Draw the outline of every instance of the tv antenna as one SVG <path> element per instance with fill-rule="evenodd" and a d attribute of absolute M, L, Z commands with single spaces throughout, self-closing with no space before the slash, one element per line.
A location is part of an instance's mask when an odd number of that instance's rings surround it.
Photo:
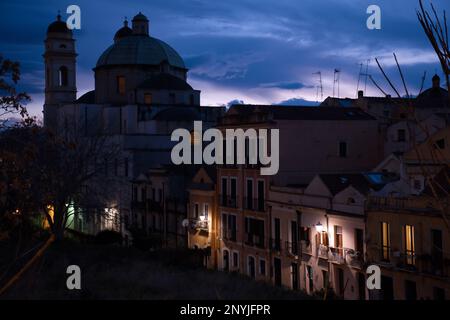
<path fill-rule="evenodd" d="M 358 79 L 357 88 L 357 95 L 358 97 L 359 88 L 361 80 L 361 77 L 365 77 L 364 84 L 364 94 L 366 94 L 367 86 L 367 81 L 369 76 L 371 76 L 368 73 L 368 69 L 370 61 L 370 59 L 367 59 L 365 69 L 365 73 L 362 72 L 364 63 L 361 63 L 359 64 L 360 68 Z"/>
<path fill-rule="evenodd" d="M 316 85 L 316 100 L 319 101 L 318 99 L 319 95 L 319 89 L 320 91 L 320 97 L 322 102 L 323 100 L 323 85 L 322 80 L 321 71 L 319 71 L 312 74 L 314 75 L 318 75 L 319 77 L 319 83 L 317 87 Z"/>
<path fill-rule="evenodd" d="M 338 69 L 334 69 L 334 73 L 333 88 L 333 97 L 335 97 L 335 89 L 337 83 L 337 89 L 338 99 L 340 95 L 340 70 Z"/>

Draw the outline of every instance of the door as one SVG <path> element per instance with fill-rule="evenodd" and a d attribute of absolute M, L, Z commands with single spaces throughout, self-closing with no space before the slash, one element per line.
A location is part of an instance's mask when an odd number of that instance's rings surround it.
<path fill-rule="evenodd" d="M 358 296 L 359 300 L 365 300 L 366 286 L 366 282 L 365 275 L 362 273 L 358 273 Z"/>
<path fill-rule="evenodd" d="M 363 237 L 363 230 L 361 229 L 355 229 L 355 250 L 360 253 L 361 256 L 363 256 L 363 246 L 364 242 Z"/>
<path fill-rule="evenodd" d="M 431 236 L 432 246 L 431 250 L 432 260 L 431 262 L 433 271 L 437 273 L 442 273 L 443 263 L 443 256 L 442 235 L 442 231 L 440 230 L 431 230 Z"/>
<path fill-rule="evenodd" d="M 265 200 L 264 189 L 264 181 L 260 180 L 257 185 L 258 185 L 258 211 L 264 211 L 264 204 Z"/>
<path fill-rule="evenodd" d="M 282 282 L 281 270 L 281 260 L 278 258 L 274 258 L 274 271 L 275 285 L 277 286 L 281 286 Z"/>
<path fill-rule="evenodd" d="M 408 300 L 417 300 L 417 296 L 416 283 L 413 281 L 406 280 L 405 283 L 405 299 Z"/>
<path fill-rule="evenodd" d="M 292 263 L 291 266 L 292 284 L 292 289 L 294 290 L 298 290 L 298 265 L 296 263 Z"/>
<path fill-rule="evenodd" d="M 225 272 L 228 272 L 229 270 L 229 254 L 228 250 L 224 250 L 223 255 L 223 268 Z"/>
<path fill-rule="evenodd" d="M 237 205 L 237 194 L 236 179 L 234 178 L 231 179 L 230 190 L 231 188 L 230 193 L 230 204 L 232 207 L 236 207 Z"/>
<path fill-rule="evenodd" d="M 248 271 L 249 275 L 251 278 L 255 278 L 255 258 L 251 256 L 249 256 L 248 259 Z"/>
<path fill-rule="evenodd" d="M 394 292 L 393 284 L 393 280 L 391 277 L 385 276 L 381 276 L 381 281 L 382 299 L 385 300 L 392 300 L 395 298 L 394 297 L 393 290 Z"/>
<path fill-rule="evenodd" d="M 299 254 L 298 253 L 298 226 L 296 221 L 291 221 L 291 253 L 295 255 Z"/>
<path fill-rule="evenodd" d="M 253 181 L 249 179 L 250 180 L 247 180 L 246 196 L 247 194 L 246 202 L 246 208 L 252 210 L 253 208 Z"/>
<path fill-rule="evenodd" d="M 280 228 L 280 219 L 278 218 L 274 218 L 274 249 L 278 251 L 282 250 L 281 249 L 281 245 Z"/>
<path fill-rule="evenodd" d="M 227 204 L 227 178 L 222 178 L 222 185 L 221 189 L 222 197 L 222 206 L 226 206 Z"/>

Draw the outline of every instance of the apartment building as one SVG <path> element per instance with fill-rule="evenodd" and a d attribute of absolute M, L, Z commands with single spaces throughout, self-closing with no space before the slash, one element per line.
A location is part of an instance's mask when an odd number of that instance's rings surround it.
<path fill-rule="evenodd" d="M 367 295 L 365 268 L 365 217 L 364 212 L 365 200 L 369 191 L 381 187 L 380 181 L 384 179 L 380 174 L 318 174 L 307 187 L 271 187 L 268 202 L 272 223 L 272 235 L 273 281 L 275 285 L 283 286 L 296 290 L 301 289 L 310 294 L 319 294 L 324 298 L 333 294 L 344 299 L 365 299 Z"/>
<path fill-rule="evenodd" d="M 132 187 L 132 208 L 130 218 L 125 217 L 125 227 L 129 230 L 128 237 L 135 238 L 138 234 L 141 238 L 149 236 L 154 240 L 152 246 L 175 247 L 187 247 L 187 241 L 186 229 L 183 223 L 187 216 L 187 212 L 188 194 L 187 189 L 197 169 L 195 166 L 179 166 L 167 165 L 160 168 L 151 169 L 144 173 L 139 175 L 133 182 Z"/>
<path fill-rule="evenodd" d="M 450 235 L 448 222 L 450 217 L 439 209 L 437 203 L 432 203 L 429 196 L 425 195 L 411 199 L 398 197 L 369 197 L 367 217 L 367 258 L 369 263 L 374 263 L 381 267 L 381 290 L 375 290 L 370 298 L 390 300 L 395 299 L 405 299 L 409 300 L 424 299 L 444 300 L 450 297 Z M 450 190 L 450 186 L 447 181 L 446 187 Z"/>
<path fill-rule="evenodd" d="M 274 271 L 273 260 L 273 246 L 282 246 L 273 242 L 272 232 L 273 228 L 272 221 L 266 202 L 270 185 L 308 184 L 317 172 L 327 172 L 359 170 L 367 170 L 379 160 L 382 152 L 375 119 L 356 108 L 341 109 L 337 108 L 322 108 L 237 105 L 231 107 L 221 120 L 218 129 L 225 130 L 229 128 L 279 129 L 280 139 L 279 171 L 275 176 L 261 176 L 259 165 L 219 165 L 217 171 L 217 191 L 218 209 L 217 216 L 220 225 L 218 249 L 218 269 L 226 271 L 233 271 L 245 274 L 257 280 L 272 281 Z M 371 144 L 371 148 L 365 147 Z M 322 129 L 327 127 L 328 131 Z"/>
<path fill-rule="evenodd" d="M 205 256 L 205 266 L 209 268 L 217 269 L 217 260 L 218 238 L 220 227 L 219 220 L 217 217 L 216 174 L 216 168 L 211 166 L 203 166 L 197 172 L 192 179 L 192 183 L 188 187 L 189 198 L 188 209 L 188 215 L 187 220 L 182 221 L 187 230 L 188 240 L 188 249 L 204 250 Z"/>

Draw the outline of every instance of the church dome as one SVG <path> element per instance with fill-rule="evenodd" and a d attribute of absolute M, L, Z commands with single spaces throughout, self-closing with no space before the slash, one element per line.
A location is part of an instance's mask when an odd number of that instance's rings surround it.
<path fill-rule="evenodd" d="M 133 21 L 148 21 L 147 17 L 143 14 L 140 11 L 135 17 L 134 15 Z"/>
<path fill-rule="evenodd" d="M 448 107 L 448 93 L 445 89 L 440 86 L 440 78 L 438 75 L 434 75 L 432 79 L 432 87 L 424 91 L 418 95 L 415 102 L 415 106 L 421 108 L 444 108 Z"/>
<path fill-rule="evenodd" d="M 61 20 L 61 15 L 58 14 L 57 19 L 57 20 L 53 22 L 48 26 L 47 30 L 47 34 L 50 33 L 66 33 L 71 34 L 71 31 L 67 26 L 66 22 L 62 21 Z"/>
<path fill-rule="evenodd" d="M 170 65 L 177 68 L 186 69 L 183 59 L 180 56 L 175 50 L 166 43 L 158 39 L 145 35 L 133 34 L 117 40 L 113 45 L 106 49 L 97 61 L 96 68 L 115 65 L 159 65 L 166 61 Z"/>
<path fill-rule="evenodd" d="M 152 77 L 142 82 L 138 87 L 140 89 L 164 90 L 175 90 L 188 91 L 193 89 L 186 81 L 179 78 L 173 75 L 165 73 L 160 74 Z"/>
<path fill-rule="evenodd" d="M 124 22 L 124 26 L 117 31 L 114 37 L 114 41 L 116 41 L 125 37 L 132 35 L 132 29 L 128 27 L 128 22 L 126 19 Z"/>

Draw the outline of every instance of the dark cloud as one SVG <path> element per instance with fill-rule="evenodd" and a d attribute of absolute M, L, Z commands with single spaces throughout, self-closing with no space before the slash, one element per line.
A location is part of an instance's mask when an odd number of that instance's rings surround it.
<path fill-rule="evenodd" d="M 273 83 L 265 83 L 260 85 L 260 87 L 265 88 L 277 88 L 289 90 L 295 90 L 305 88 L 312 88 L 315 86 L 310 86 L 302 84 L 304 83 L 298 82 L 275 82 Z"/>

